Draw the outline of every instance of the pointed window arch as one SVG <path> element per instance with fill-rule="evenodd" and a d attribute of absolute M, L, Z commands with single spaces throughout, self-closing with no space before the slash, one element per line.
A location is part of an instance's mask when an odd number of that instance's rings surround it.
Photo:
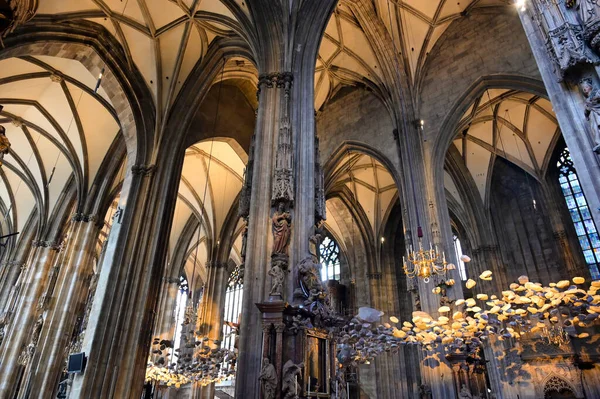
<path fill-rule="evenodd" d="M 222 347 L 232 351 L 235 349 L 235 340 L 239 330 L 239 328 L 243 296 L 243 272 L 240 266 L 238 264 L 231 274 L 229 278 L 225 296 L 223 334 L 224 338 L 222 342 Z"/>
<path fill-rule="evenodd" d="M 322 266 L 321 275 L 323 281 L 332 280 L 340 280 L 340 249 L 337 243 L 330 237 L 326 235 L 319 248 L 320 262 Z"/>
<path fill-rule="evenodd" d="M 581 246 L 586 261 L 593 279 L 600 278 L 599 266 L 600 264 L 600 241 L 598 231 L 592 218 L 588 204 L 584 194 L 581 188 L 579 180 L 568 149 L 566 146 L 560 155 L 557 163 L 557 167 L 559 171 L 559 182 Z"/>

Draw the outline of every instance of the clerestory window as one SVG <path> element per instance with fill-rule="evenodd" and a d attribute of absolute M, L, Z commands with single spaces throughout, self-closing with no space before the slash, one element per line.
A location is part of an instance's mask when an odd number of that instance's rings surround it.
<path fill-rule="evenodd" d="M 557 165 L 559 172 L 559 182 L 571 217 L 586 261 L 593 279 L 600 278 L 599 268 L 600 260 L 600 240 L 596 226 L 591 216 L 590 210 L 584 194 L 581 188 L 580 183 L 569 152 L 568 148 L 565 148 L 560 155 Z"/>

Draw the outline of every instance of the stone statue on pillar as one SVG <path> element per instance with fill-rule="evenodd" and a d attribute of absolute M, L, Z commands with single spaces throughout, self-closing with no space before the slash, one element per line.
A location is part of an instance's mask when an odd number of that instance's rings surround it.
<path fill-rule="evenodd" d="M 304 363 L 294 364 L 292 360 L 288 360 L 283 367 L 282 392 L 282 399 L 291 399 L 298 398 L 301 391 L 301 387 L 298 381 L 301 377 L 301 372 L 304 367 Z"/>
<path fill-rule="evenodd" d="M 284 262 L 277 261 L 273 261 L 270 269 L 268 273 L 272 278 L 272 282 L 270 294 L 272 296 L 282 296 L 282 289 L 285 277 L 285 273 L 282 267 Z"/>
<path fill-rule="evenodd" d="M 289 244 L 291 233 L 291 215 L 285 208 L 285 203 L 280 201 L 277 211 L 273 214 L 272 221 L 273 243 L 272 255 L 283 255 L 287 256 L 287 249 Z"/>
<path fill-rule="evenodd" d="M 31 335 L 30 340 L 27 346 L 23 350 L 20 355 L 18 359 L 19 364 L 26 366 L 33 357 L 40 337 L 44 321 L 44 317 L 40 314 L 33 328 Z"/>
<path fill-rule="evenodd" d="M 595 145 L 593 148 L 594 153 L 600 154 L 600 90 L 594 87 L 591 78 L 585 78 L 580 81 L 580 87 L 586 99 L 585 104 L 585 109 L 584 114 L 587 120 L 591 121 L 591 126 L 594 137 L 593 138 Z"/>
<path fill-rule="evenodd" d="M 473 397 L 471 393 L 464 383 L 463 384 L 459 393 L 459 398 L 463 399 L 473 399 Z"/>
<path fill-rule="evenodd" d="M 596 53 L 600 53 L 600 4 L 598 4 L 597 0 L 578 0 L 576 3 L 576 7 L 583 32 L 584 38 L 589 45 Z M 568 3 L 574 3 L 567 1 L 567 8 L 571 8 Z"/>
<path fill-rule="evenodd" d="M 278 380 L 276 371 L 274 365 L 270 363 L 269 359 L 265 357 L 263 360 L 263 364 L 259 378 L 263 392 L 263 399 L 276 399 L 276 391 Z"/>

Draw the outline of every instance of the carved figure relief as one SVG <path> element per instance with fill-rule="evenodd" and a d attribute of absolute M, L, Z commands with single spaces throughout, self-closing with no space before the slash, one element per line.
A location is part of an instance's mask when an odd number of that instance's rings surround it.
<path fill-rule="evenodd" d="M 285 277 L 285 273 L 282 267 L 284 262 L 277 261 L 273 261 L 270 269 L 268 273 L 272 278 L 272 282 L 270 294 L 272 296 L 282 296 L 282 289 Z"/>
<path fill-rule="evenodd" d="M 282 74 L 277 80 L 277 88 L 284 88 L 284 93 L 285 103 L 283 109 L 283 114 L 280 120 L 280 126 L 278 138 L 278 143 L 272 195 L 272 202 L 284 201 L 292 203 L 294 199 L 294 180 L 292 168 L 293 163 L 292 132 L 291 124 L 289 116 L 289 99 L 293 78 L 292 74 Z"/>
<path fill-rule="evenodd" d="M 336 398 L 341 399 L 345 399 L 348 397 L 347 388 L 347 384 L 345 376 L 345 374 L 342 370 L 338 370 L 336 373 L 335 382 L 336 384 L 335 391 L 337 395 Z"/>
<path fill-rule="evenodd" d="M 278 379 L 274 365 L 270 363 L 269 358 L 263 358 L 263 364 L 259 378 L 261 385 L 263 393 L 263 399 L 276 399 L 276 391 Z"/>
<path fill-rule="evenodd" d="M 584 114 L 586 119 L 590 121 L 593 134 L 593 138 L 595 145 L 592 150 L 600 155 L 600 90 L 599 90 L 593 86 L 591 79 L 585 78 L 580 81 L 580 87 L 586 99 L 585 104 L 585 109 Z"/>
<path fill-rule="evenodd" d="M 240 198 L 238 213 L 240 217 L 244 218 L 248 218 L 250 211 L 251 190 L 253 178 L 254 151 L 255 139 L 255 135 L 253 135 L 251 140 L 248 157 L 248 162 L 244 171 L 244 181 L 241 193 Z"/>
<path fill-rule="evenodd" d="M 472 399 L 473 399 L 473 397 L 470 391 L 466 386 L 467 385 L 463 384 L 459 393 L 459 398 Z"/>
<path fill-rule="evenodd" d="M 44 316 L 40 315 L 37 320 L 33 328 L 31 335 L 30 340 L 27 346 L 23 350 L 20 355 L 18 359 L 18 363 L 25 366 L 31 361 L 35 352 L 40 336 L 44 321 L 43 317 Z"/>
<path fill-rule="evenodd" d="M 5 133 L 6 131 L 4 127 L 0 125 L 0 167 L 1 165 L 5 155 L 8 154 L 10 149 L 11 145 Z M 2 109 L 0 106 L 0 110 Z"/>
<path fill-rule="evenodd" d="M 301 261 L 298 267 L 298 277 L 300 286 L 305 296 L 308 297 L 311 293 L 311 291 L 320 291 L 323 289 L 318 270 L 317 265 L 312 258 L 306 258 Z"/>
<path fill-rule="evenodd" d="M 288 360 L 283 367 L 282 391 L 282 395 L 283 399 L 292 399 L 297 398 L 300 393 L 301 387 L 299 383 L 301 376 L 302 370 L 304 367 L 304 363 L 296 364 L 293 363 L 292 360 Z"/>
<path fill-rule="evenodd" d="M 600 36 L 598 35 L 600 32 L 600 4 L 598 4 L 597 0 L 578 0 L 576 3 L 576 7 L 580 21 L 584 31 L 584 37 L 592 49 L 596 51 L 600 50 Z"/>
<path fill-rule="evenodd" d="M 285 204 L 280 201 L 277 211 L 273 214 L 272 221 L 273 243 L 272 255 L 287 255 L 287 249 L 289 244 L 291 233 L 291 215 L 285 208 Z"/>

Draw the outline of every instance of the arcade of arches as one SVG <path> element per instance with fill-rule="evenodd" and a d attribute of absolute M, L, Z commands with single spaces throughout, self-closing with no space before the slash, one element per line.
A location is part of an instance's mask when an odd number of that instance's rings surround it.
<path fill-rule="evenodd" d="M 591 0 L 147 0 L 0 0 L 0 399 L 55 398 L 422 399 L 481 399 L 600 398 L 600 232 L 600 5 Z"/>

